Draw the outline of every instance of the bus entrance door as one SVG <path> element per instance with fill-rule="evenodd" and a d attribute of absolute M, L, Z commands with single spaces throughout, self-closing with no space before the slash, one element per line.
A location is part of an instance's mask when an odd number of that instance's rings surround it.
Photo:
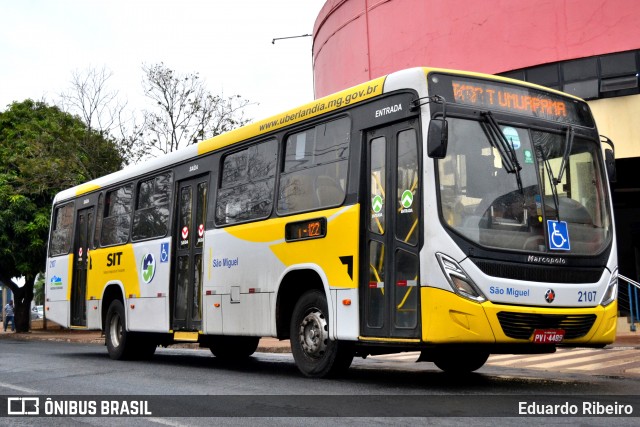
<path fill-rule="evenodd" d="M 173 285 L 173 331 L 197 331 L 201 330 L 203 259 L 202 254 L 203 250 L 208 180 L 208 175 L 179 182 L 178 198 L 177 225 L 174 233 L 175 243 L 175 265 Z"/>
<path fill-rule="evenodd" d="M 364 221 L 366 225 L 366 254 L 363 260 L 360 291 L 361 301 L 361 332 L 364 337 L 380 337 L 415 340 L 420 337 L 419 260 L 419 249 L 421 242 L 421 189 L 420 182 L 421 174 L 418 138 L 418 120 L 412 120 L 367 132 L 367 189 L 366 202 L 363 207 Z"/>
<path fill-rule="evenodd" d="M 86 301 L 87 289 L 87 272 L 90 260 L 89 245 L 94 218 L 94 207 L 78 210 L 77 214 L 75 235 L 74 242 L 74 255 L 73 271 L 70 307 L 71 322 L 71 326 L 87 326 L 87 306 Z"/>

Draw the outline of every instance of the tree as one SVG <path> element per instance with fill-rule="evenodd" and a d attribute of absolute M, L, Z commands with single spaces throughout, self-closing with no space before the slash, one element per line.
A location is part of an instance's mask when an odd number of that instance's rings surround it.
<path fill-rule="evenodd" d="M 25 332 L 29 330 L 30 306 L 34 291 L 34 278 L 45 268 L 47 242 L 52 200 L 58 191 L 90 180 L 119 169 L 122 164 L 122 158 L 112 141 L 95 132 L 89 131 L 82 120 L 45 103 L 28 100 L 11 104 L 8 110 L 0 113 L 0 280 L 14 292 L 16 331 Z M 25 276 L 25 286 L 19 287 L 11 278 Z"/>
<path fill-rule="evenodd" d="M 123 110 L 125 105 L 118 101 L 118 92 L 108 89 L 108 80 L 113 76 L 112 72 L 103 67 L 102 69 L 90 68 L 82 72 L 77 70 L 72 73 L 71 88 L 60 95 L 63 110 L 80 115 L 88 130 L 93 130 L 105 135 L 109 135 L 115 127 L 119 112 Z"/>
<path fill-rule="evenodd" d="M 211 94 L 197 73 L 179 74 L 161 63 L 149 66 L 143 65 L 144 76 L 143 85 L 145 94 L 157 108 L 143 111 L 144 123 L 145 146 L 149 154 L 170 152 L 231 130 L 249 122 L 244 118 L 243 109 L 250 103 L 239 95 L 225 97 Z"/>
<path fill-rule="evenodd" d="M 79 116 L 86 126 L 86 133 L 88 137 L 97 134 L 104 138 L 111 138 L 116 145 L 125 163 L 137 163 L 145 152 L 141 148 L 141 126 L 136 124 L 135 114 L 126 111 L 127 102 L 120 99 L 118 91 L 109 89 L 109 81 L 114 74 L 105 67 L 99 69 L 92 67 L 82 71 L 74 70 L 68 90 L 60 95 L 60 105 L 63 110 Z"/>
<path fill-rule="evenodd" d="M 44 305 L 45 295 L 44 287 L 45 281 L 45 274 L 39 273 L 36 277 L 34 284 L 34 296 L 33 300 L 36 305 Z"/>

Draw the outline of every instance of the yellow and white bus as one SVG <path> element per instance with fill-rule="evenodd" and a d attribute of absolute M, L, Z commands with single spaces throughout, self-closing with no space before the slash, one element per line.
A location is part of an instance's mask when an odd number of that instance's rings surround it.
<path fill-rule="evenodd" d="M 432 361 L 445 371 L 474 371 L 483 365 L 491 353 L 539 353 L 555 351 L 556 346 L 604 346 L 616 338 L 617 254 L 607 170 L 611 152 L 603 149 L 590 109 L 584 101 L 559 92 L 518 81 L 481 74 L 426 68 L 415 68 L 393 73 L 137 166 L 123 170 L 59 193 L 54 199 L 47 262 L 46 317 L 66 327 L 103 330 L 111 359 L 150 358 L 158 345 L 196 341 L 221 358 L 246 358 L 256 350 L 260 336 L 290 339 L 296 365 L 305 376 L 318 377 L 339 373 L 349 366 L 354 356 L 421 350 L 421 361 Z"/>

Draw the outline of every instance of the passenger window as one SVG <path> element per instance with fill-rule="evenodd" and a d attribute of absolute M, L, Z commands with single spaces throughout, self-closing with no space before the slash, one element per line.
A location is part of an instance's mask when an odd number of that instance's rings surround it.
<path fill-rule="evenodd" d="M 222 173 L 221 188 L 228 188 L 232 186 L 236 183 L 247 181 L 247 159 L 248 149 L 228 155 L 224 159 Z"/>
<path fill-rule="evenodd" d="M 350 118 L 343 118 L 322 124 L 310 129 L 289 136 L 286 141 L 285 148 L 285 160 L 280 182 L 278 205 L 278 212 L 286 214 L 317 209 L 340 205 L 344 201 L 349 153 L 350 135 Z"/>
<path fill-rule="evenodd" d="M 148 180 L 139 183 L 136 204 L 136 210 L 134 214 L 132 241 L 141 240 L 151 238 L 164 237 L 167 233 L 169 228 L 170 204 L 173 182 L 171 173 L 168 172 Z"/>
<path fill-rule="evenodd" d="M 104 217 L 102 222 L 101 239 L 102 246 L 106 246 L 124 243 L 128 241 L 131 219 L 132 183 L 106 193 L 104 211 Z"/>
<path fill-rule="evenodd" d="M 71 248 L 72 236 L 71 232 L 73 224 L 74 206 L 72 202 L 56 208 L 53 223 L 50 247 L 50 256 L 56 256 L 68 254 Z"/>
<path fill-rule="evenodd" d="M 270 215 L 272 210 L 275 181 L 277 150 L 278 145 L 276 139 L 254 145 L 241 151 L 230 154 L 223 157 L 220 187 L 218 191 L 216 203 L 216 224 L 221 225 L 227 225 L 266 217 Z"/>

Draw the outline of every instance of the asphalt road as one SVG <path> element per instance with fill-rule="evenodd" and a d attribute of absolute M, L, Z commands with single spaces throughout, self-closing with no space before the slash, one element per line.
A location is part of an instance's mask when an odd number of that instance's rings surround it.
<path fill-rule="evenodd" d="M 136 418 L 67 417 L 49 418 L 25 418 L 18 416 L 0 418 L 0 425 L 212 425 L 212 420 L 203 416 L 215 415 L 215 425 L 396 425 L 419 424 L 462 425 L 522 425 L 524 420 L 518 406 L 520 401 L 550 404 L 575 404 L 582 412 L 584 402 L 630 405 L 636 418 L 603 417 L 597 418 L 554 417 L 543 419 L 546 425 L 636 425 L 640 411 L 640 383 L 637 378 L 597 377 L 585 374 L 538 371 L 487 365 L 476 374 L 464 377 L 453 377 L 443 373 L 430 363 L 403 363 L 388 359 L 356 359 L 348 373 L 341 379 L 314 380 L 301 377 L 290 354 L 257 353 L 244 363 L 222 363 L 205 350 L 181 349 L 159 349 L 151 362 L 111 361 L 102 345 L 53 342 L 2 340 L 0 344 L 1 363 L 0 376 L 0 406 L 7 405 L 8 396 L 39 396 L 43 402 L 48 396 L 55 400 L 94 400 L 99 407 L 102 400 L 130 401 L 149 400 L 150 415 Z M 493 418 L 476 417 L 488 414 Z"/>

